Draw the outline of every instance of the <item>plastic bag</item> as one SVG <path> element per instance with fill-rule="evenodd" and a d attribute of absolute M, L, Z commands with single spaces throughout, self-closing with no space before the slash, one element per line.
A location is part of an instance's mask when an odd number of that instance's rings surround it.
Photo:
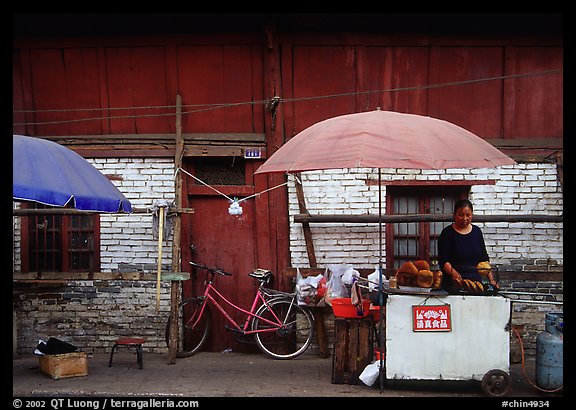
<path fill-rule="evenodd" d="M 78 351 L 77 347 L 69 343 L 53 337 L 50 337 L 47 342 L 40 340 L 36 347 L 35 354 L 43 354 L 52 355 L 69 353 Z"/>
<path fill-rule="evenodd" d="M 379 375 L 380 361 L 378 360 L 366 366 L 362 372 L 359 376 L 359 379 L 365 384 L 369 386 L 373 385 L 377 379 Z"/>
<path fill-rule="evenodd" d="M 348 266 L 348 267 L 344 272 L 342 276 L 342 282 L 346 285 L 352 285 L 357 279 L 360 275 L 360 273 L 351 266 Z"/>
<path fill-rule="evenodd" d="M 327 284 L 327 288 L 325 298 L 325 303 L 331 306 L 331 300 L 335 298 L 341 298 L 350 296 L 349 292 L 342 280 L 342 277 L 344 274 L 350 267 L 349 265 L 329 265 L 328 268 L 330 271 L 330 278 Z"/>
<path fill-rule="evenodd" d="M 377 289 L 379 285 L 379 269 L 380 268 L 376 267 L 375 271 L 367 276 L 369 289 L 372 291 Z M 382 287 L 385 288 L 389 287 L 388 283 L 388 279 L 382 273 Z"/>
<path fill-rule="evenodd" d="M 326 279 L 324 275 L 309 276 L 305 278 L 301 275 L 299 267 L 297 269 L 297 276 L 296 291 L 298 304 L 301 305 L 316 307 L 321 307 L 325 305 L 325 296 L 327 289 Z"/>

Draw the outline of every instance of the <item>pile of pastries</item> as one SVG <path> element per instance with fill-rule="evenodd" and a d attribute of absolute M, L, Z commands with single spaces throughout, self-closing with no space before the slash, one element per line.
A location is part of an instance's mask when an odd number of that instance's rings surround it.
<path fill-rule="evenodd" d="M 463 279 L 459 281 L 457 280 L 453 281 L 453 288 L 456 290 L 462 290 L 466 291 L 470 293 L 481 293 L 486 291 L 485 286 L 479 281 L 473 281 L 469 279 Z M 493 269 L 488 261 L 477 263 L 476 270 L 483 276 L 488 276 Z"/>
<path fill-rule="evenodd" d="M 436 289 L 440 288 L 442 279 L 442 272 L 439 270 L 431 271 L 429 263 L 424 260 L 418 260 L 414 261 L 409 261 L 402 264 L 399 268 L 396 273 L 397 282 L 398 286 L 409 286 L 425 288 L 432 288 Z"/>
<path fill-rule="evenodd" d="M 432 271 L 428 262 L 424 260 L 417 260 L 403 263 L 396 272 L 397 283 L 399 287 L 405 286 L 440 289 L 442 280 L 442 270 L 436 270 Z M 469 293 L 482 293 L 486 291 L 483 284 L 479 281 L 475 281 L 468 279 L 463 279 L 458 281 L 453 281 L 453 289 L 465 291 Z M 477 271 L 483 276 L 488 276 L 492 269 L 489 262 L 480 262 L 476 267 Z"/>

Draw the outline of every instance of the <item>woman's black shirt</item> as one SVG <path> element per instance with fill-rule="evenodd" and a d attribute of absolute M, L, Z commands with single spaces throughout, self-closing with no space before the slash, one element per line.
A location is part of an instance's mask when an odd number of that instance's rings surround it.
<path fill-rule="evenodd" d="M 438 239 L 438 258 L 441 268 L 447 261 L 459 272 L 463 279 L 470 279 L 474 281 L 482 281 L 481 275 L 476 271 L 476 265 L 482 261 L 489 261 L 482 232 L 478 226 L 472 224 L 472 230 L 467 234 L 462 234 L 457 232 L 452 225 L 444 227 Z M 442 288 L 449 289 L 452 287 L 452 279 L 448 272 L 444 272 L 442 283 Z"/>

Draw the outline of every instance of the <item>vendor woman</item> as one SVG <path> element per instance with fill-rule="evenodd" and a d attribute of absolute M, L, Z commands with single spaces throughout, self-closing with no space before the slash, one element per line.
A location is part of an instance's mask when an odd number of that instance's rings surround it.
<path fill-rule="evenodd" d="M 473 210 L 473 205 L 468 199 L 461 199 L 456 202 L 454 208 L 454 222 L 443 229 L 438 240 L 438 259 L 443 273 L 442 288 L 449 290 L 453 288 L 453 281 L 460 282 L 464 279 L 482 282 L 482 278 L 476 267 L 479 262 L 489 261 L 482 232 L 478 226 L 472 224 Z M 487 277 L 489 281 L 494 287 L 498 287 L 490 271 Z"/>

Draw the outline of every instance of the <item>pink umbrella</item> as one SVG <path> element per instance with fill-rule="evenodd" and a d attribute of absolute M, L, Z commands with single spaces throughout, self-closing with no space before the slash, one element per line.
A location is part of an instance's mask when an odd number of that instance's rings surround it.
<path fill-rule="evenodd" d="M 408 168 L 415 169 L 478 168 L 515 164 L 515 161 L 476 135 L 452 123 L 443 120 L 412 114 L 376 110 L 368 112 L 338 116 L 317 123 L 300 132 L 281 147 L 258 169 L 256 173 L 294 172 L 340 168 Z"/>
<path fill-rule="evenodd" d="M 516 162 L 484 140 L 476 135 L 452 123 L 442 120 L 418 115 L 378 110 L 374 111 L 339 116 L 316 123 L 296 135 L 276 151 L 255 173 L 284 173 L 341 168 L 378 168 L 379 180 L 382 168 L 434 169 L 459 168 L 491 168 L 504 165 L 512 165 Z M 382 208 L 381 185 L 379 184 L 379 234 L 380 240 L 379 283 L 378 290 L 382 295 L 382 231 L 381 212 Z M 381 296 L 380 301 L 380 346 L 383 346 L 383 300 Z M 380 387 L 383 388 L 383 374 L 381 370 L 380 375 Z M 384 368 L 381 354 L 380 359 L 380 369 Z"/>

